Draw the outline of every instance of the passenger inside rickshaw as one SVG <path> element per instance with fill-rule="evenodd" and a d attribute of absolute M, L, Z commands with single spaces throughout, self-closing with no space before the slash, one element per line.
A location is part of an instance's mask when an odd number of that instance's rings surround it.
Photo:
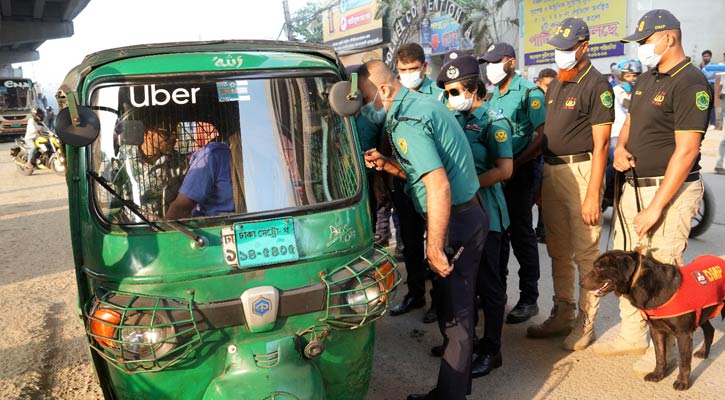
<path fill-rule="evenodd" d="M 264 212 L 318 204 L 351 197 L 359 190 L 359 171 L 351 156 L 355 150 L 354 141 L 343 120 L 330 110 L 324 93 L 335 78 L 327 77 L 226 80 L 155 78 L 154 84 L 138 83 L 109 84 L 94 90 L 91 96 L 101 123 L 101 134 L 92 147 L 91 167 L 112 185 L 119 196 L 110 194 L 99 185 L 94 185 L 94 196 L 100 216 L 111 223 L 121 225 L 142 223 L 142 219 L 122 205 L 123 200 L 132 201 L 149 221 L 201 218 Z"/>

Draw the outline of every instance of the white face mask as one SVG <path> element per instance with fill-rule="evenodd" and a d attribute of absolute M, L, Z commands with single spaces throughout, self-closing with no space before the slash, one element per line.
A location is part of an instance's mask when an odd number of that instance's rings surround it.
<path fill-rule="evenodd" d="M 461 111 L 467 111 L 471 109 L 473 101 L 473 95 L 469 98 L 465 97 L 466 90 L 460 94 L 461 95 L 449 97 L 448 101 L 450 105 L 454 110 Z"/>
<path fill-rule="evenodd" d="M 420 72 L 418 70 L 417 72 L 405 73 L 400 73 L 400 80 L 402 85 L 409 89 L 414 89 L 418 87 L 422 83 L 423 79 Z"/>
<path fill-rule="evenodd" d="M 649 68 L 655 68 L 659 63 L 662 57 L 667 51 L 669 48 L 668 46 L 662 54 L 655 54 L 655 46 L 667 35 L 664 35 L 658 40 L 654 43 L 647 44 L 643 44 L 638 47 L 638 57 L 641 63 Z"/>
<path fill-rule="evenodd" d="M 494 85 L 496 85 L 506 78 L 507 74 L 504 69 L 504 62 L 500 62 L 498 63 L 489 63 L 486 67 L 486 76 L 489 81 Z"/>
<path fill-rule="evenodd" d="M 566 51 L 555 49 L 555 61 L 559 69 L 564 70 L 569 70 L 573 68 L 577 64 L 576 53 L 577 49 L 573 50 Z"/>

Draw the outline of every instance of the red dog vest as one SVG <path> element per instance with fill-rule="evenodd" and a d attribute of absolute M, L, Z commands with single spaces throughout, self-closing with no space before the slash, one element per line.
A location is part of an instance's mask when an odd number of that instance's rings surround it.
<path fill-rule="evenodd" d="M 699 326 L 702 310 L 711 306 L 718 306 L 711 314 L 703 317 L 708 320 L 713 318 L 722 310 L 725 297 L 725 280 L 723 276 L 723 270 L 725 266 L 725 260 L 711 255 L 705 255 L 696 258 L 693 262 L 679 269 L 682 275 L 682 283 L 677 292 L 664 304 L 654 309 L 639 310 L 644 319 L 655 319 L 679 316 L 694 311 L 696 315 L 695 324 Z"/>

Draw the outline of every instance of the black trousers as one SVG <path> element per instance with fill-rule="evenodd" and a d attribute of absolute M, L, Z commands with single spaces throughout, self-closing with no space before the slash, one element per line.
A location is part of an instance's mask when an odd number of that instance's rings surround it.
<path fill-rule="evenodd" d="M 425 294 L 425 274 L 426 268 L 424 248 L 424 236 L 426 229 L 426 224 L 422 216 L 416 212 L 411 199 L 404 191 L 405 184 L 405 180 L 394 178 L 391 194 L 393 204 L 398 215 L 399 222 L 404 249 L 403 253 L 407 275 L 408 295 L 417 298 L 424 298 Z"/>
<path fill-rule="evenodd" d="M 532 211 L 536 178 L 537 158 L 519 167 L 504 188 L 504 192 L 510 219 L 509 229 L 501 237 L 501 253 L 500 258 L 501 268 L 507 268 L 511 247 L 519 263 L 520 267 L 518 272 L 519 278 L 520 302 L 528 304 L 535 303 L 538 299 L 538 282 L 540 275 L 540 270 L 538 250 L 538 245 L 532 224 Z"/>
<path fill-rule="evenodd" d="M 480 354 L 495 355 L 501 350 L 501 338 L 506 302 L 506 285 L 507 269 L 501 267 L 500 258 L 500 251 L 502 232 L 489 231 L 485 241 L 483 253 L 479 266 L 477 281 L 477 294 L 481 301 L 484 317 L 484 332 L 479 350 Z"/>
<path fill-rule="evenodd" d="M 475 206 L 451 215 L 448 230 L 448 248 L 455 252 L 463 245 L 464 251 L 454 265 L 452 273 L 446 278 L 437 277 L 433 281 L 436 296 L 439 327 L 444 337 L 445 350 L 441 359 L 436 394 L 438 399 L 453 400 L 465 399 L 466 394 L 470 394 L 471 380 L 470 369 L 472 358 L 476 284 L 479 265 L 489 225 L 487 213 L 483 207 Z"/>

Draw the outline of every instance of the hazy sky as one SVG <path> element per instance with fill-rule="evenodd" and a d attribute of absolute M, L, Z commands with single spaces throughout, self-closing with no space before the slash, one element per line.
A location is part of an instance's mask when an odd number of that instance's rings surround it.
<path fill-rule="evenodd" d="M 45 93 L 53 93 L 70 69 L 79 63 L 85 55 L 99 50 L 135 44 L 214 39 L 277 39 L 284 22 L 282 0 L 91 0 L 89 5 L 73 20 L 75 34 L 69 38 L 46 41 L 39 49 L 41 59 L 37 62 L 16 64 L 22 67 L 26 76 L 40 83 Z M 288 0 L 291 13 L 316 0 Z M 281 40 L 287 38 L 282 33 Z"/>

